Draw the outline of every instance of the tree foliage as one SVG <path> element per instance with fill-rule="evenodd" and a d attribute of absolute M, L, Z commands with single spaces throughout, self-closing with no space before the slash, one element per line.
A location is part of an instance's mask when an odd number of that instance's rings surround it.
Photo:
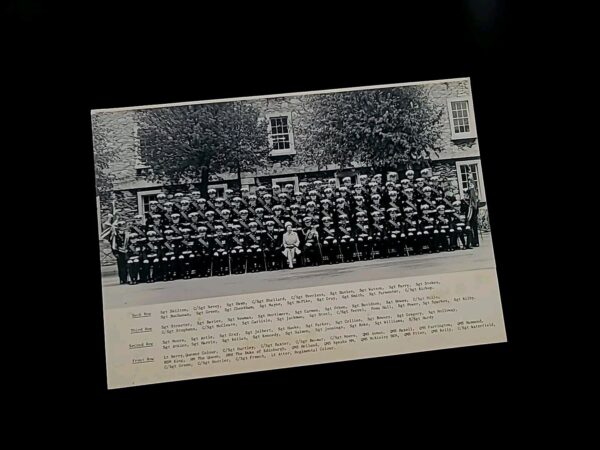
<path fill-rule="evenodd" d="M 111 172 L 111 163 L 118 159 L 124 148 L 133 144 L 133 136 L 131 128 L 123 127 L 118 115 L 107 113 L 98 113 L 91 116 L 96 179 L 96 194 L 101 196 L 109 194 L 113 188 L 113 184 L 116 180 L 115 174 Z"/>
<path fill-rule="evenodd" d="M 334 163 L 347 168 L 353 162 L 363 163 L 377 167 L 397 167 L 406 165 L 411 161 L 429 160 L 432 153 L 437 153 L 440 149 L 441 123 L 442 109 L 431 102 L 423 88 L 419 86 L 402 87 L 345 92 L 308 96 L 308 107 L 311 111 L 308 129 L 307 158 L 321 164 Z"/>
<path fill-rule="evenodd" d="M 152 168 L 149 178 L 164 182 L 176 183 L 187 182 L 195 182 L 199 180 L 203 166 L 207 167 L 210 173 L 234 172 L 240 176 L 241 172 L 252 170 L 265 164 L 269 153 L 268 144 L 267 126 L 256 108 L 248 102 L 227 102 L 151 109 L 138 111 L 138 134 L 142 160 Z"/>

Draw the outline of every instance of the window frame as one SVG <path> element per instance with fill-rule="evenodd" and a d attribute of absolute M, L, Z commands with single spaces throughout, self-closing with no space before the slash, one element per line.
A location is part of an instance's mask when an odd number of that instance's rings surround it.
<path fill-rule="evenodd" d="M 462 96 L 460 97 L 454 97 L 447 100 L 448 115 L 449 123 L 452 137 L 451 140 L 468 139 L 477 138 L 477 135 L 473 110 L 473 104 L 471 96 Z M 467 104 L 469 126 L 470 132 L 465 132 L 460 133 L 455 132 L 454 121 L 452 114 L 452 102 L 466 102 Z"/>
<path fill-rule="evenodd" d="M 480 159 L 467 159 L 469 160 L 455 161 L 456 166 L 457 178 L 459 185 L 459 190 L 460 200 L 464 199 L 464 196 L 461 169 L 462 166 L 467 166 L 475 164 L 477 171 L 478 188 L 479 194 L 479 200 L 484 202 L 486 201 L 486 197 L 484 184 L 482 176 L 481 163 Z"/>
<path fill-rule="evenodd" d="M 270 154 L 272 156 L 277 156 L 294 155 L 296 154 L 292 121 L 291 112 L 275 112 L 273 113 L 269 113 L 266 115 L 268 136 L 270 149 L 271 149 Z M 271 126 L 271 120 L 280 117 L 287 117 L 287 122 L 289 141 L 290 146 L 289 149 L 285 149 L 275 150 L 273 147 L 274 142 L 273 142 Z"/>
<path fill-rule="evenodd" d="M 137 192 L 138 210 L 138 214 L 145 216 L 145 212 L 143 206 L 143 197 L 152 195 L 156 195 L 164 191 L 161 190 L 163 189 L 151 189 L 147 190 L 141 190 Z"/>

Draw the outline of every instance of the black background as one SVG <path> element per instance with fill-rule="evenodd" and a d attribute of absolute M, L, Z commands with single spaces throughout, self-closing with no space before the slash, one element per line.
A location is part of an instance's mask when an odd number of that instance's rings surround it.
<path fill-rule="evenodd" d="M 348 418 L 344 431 L 351 429 L 364 418 L 378 418 L 384 405 L 400 416 L 419 411 L 416 418 L 465 417 L 487 420 L 507 406 L 516 414 L 526 414 L 527 405 L 541 405 L 557 397 L 540 386 L 555 369 L 546 369 L 548 348 L 560 354 L 559 338 L 532 315 L 544 302 L 533 266 L 542 264 L 553 248 L 543 244 L 544 230 L 530 228 L 532 211 L 544 212 L 543 200 L 553 196 L 538 179 L 553 154 L 540 155 L 544 135 L 538 126 L 546 87 L 536 70 L 546 50 L 542 32 L 546 11 L 521 9 L 516 3 L 477 1 L 428 6 L 367 9 L 350 6 L 338 9 L 292 4 L 289 10 L 273 3 L 241 7 L 231 3 L 183 10 L 100 4 L 51 6 L 31 0 L 9 2 L 3 21 L 9 60 L 7 90 L 18 97 L 7 126 L 7 135 L 14 140 L 10 157 L 25 157 L 17 174 L 20 206 L 26 206 L 18 236 L 27 236 L 45 257 L 35 273 L 26 272 L 20 288 L 27 303 L 33 301 L 41 323 L 35 345 L 34 368 L 23 374 L 42 396 L 52 395 L 44 405 L 50 408 L 67 406 L 76 421 L 92 423 L 91 413 L 107 418 L 107 427 L 164 416 L 193 418 L 275 420 L 290 409 L 306 411 L 306 423 L 323 413 L 328 420 Z M 508 339 L 506 343 L 205 379 L 107 391 L 105 362 L 90 119 L 92 109 L 440 79 L 470 76 Z"/>

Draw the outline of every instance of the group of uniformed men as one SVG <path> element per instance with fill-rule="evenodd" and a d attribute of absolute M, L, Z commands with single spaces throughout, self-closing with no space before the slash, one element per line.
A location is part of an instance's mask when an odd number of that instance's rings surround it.
<path fill-rule="evenodd" d="M 237 192 L 227 189 L 220 198 L 214 189 L 209 189 L 207 199 L 198 191 L 168 195 L 161 193 L 150 204 L 146 216 L 138 215 L 131 221 L 123 221 L 112 215 L 105 225 L 112 230 L 108 234 L 117 263 L 120 282 L 128 284 L 283 269 L 284 263 L 282 235 L 291 228 L 300 238 L 298 265 L 332 264 L 469 248 L 479 245 L 477 225 L 477 197 L 473 189 L 465 189 L 464 200 L 457 200 L 454 190 L 447 189 L 446 180 L 431 174 L 431 169 L 424 169 L 419 177 L 410 169 L 400 181 L 397 172 L 387 172 L 385 181 L 381 174 L 359 176 L 356 184 L 347 176 L 338 188 L 335 178 L 324 181 L 300 182 L 296 191 L 294 184 L 273 187 L 259 186 L 252 192 L 245 186 Z"/>

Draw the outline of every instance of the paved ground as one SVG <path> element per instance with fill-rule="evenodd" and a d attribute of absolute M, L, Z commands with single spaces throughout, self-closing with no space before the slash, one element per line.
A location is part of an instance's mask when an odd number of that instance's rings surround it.
<path fill-rule="evenodd" d="M 103 278 L 104 301 L 106 308 L 116 308 L 213 297 L 325 285 L 443 273 L 464 271 L 495 267 L 490 233 L 485 233 L 480 247 L 473 249 L 371 261 L 284 270 L 198 279 L 169 281 L 134 285 L 119 285 L 117 277 L 113 270 L 105 270 Z"/>

